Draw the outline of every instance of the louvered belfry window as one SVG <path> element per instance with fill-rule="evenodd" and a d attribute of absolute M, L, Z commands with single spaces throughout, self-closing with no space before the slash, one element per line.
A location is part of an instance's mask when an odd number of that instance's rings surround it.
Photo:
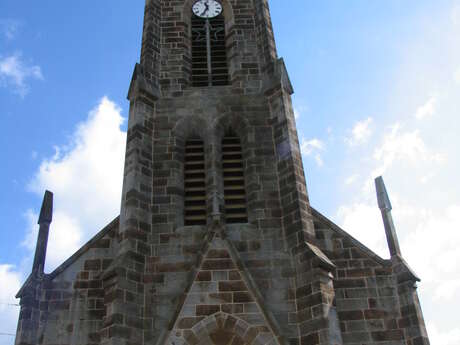
<path fill-rule="evenodd" d="M 200 138 L 192 138 L 186 141 L 185 146 L 184 182 L 185 191 L 184 210 L 184 225 L 188 226 L 197 225 L 206 225 L 207 221 L 206 208 L 205 164 L 204 143 Z"/>
<path fill-rule="evenodd" d="M 214 18 L 208 19 L 204 19 L 192 14 L 192 18 L 191 22 L 192 28 L 192 85 L 196 87 L 215 86 L 228 85 L 228 73 L 227 58 L 225 40 L 225 20 L 222 14 Z M 207 36 L 208 24 L 209 26 L 209 43 Z"/>
<path fill-rule="evenodd" d="M 242 156 L 242 149 L 239 137 L 232 132 L 230 132 L 223 138 L 222 145 L 222 162 L 224 185 L 224 194 L 226 221 L 228 224 L 241 223 L 247 223 L 248 221 L 246 202 L 246 196 L 244 176 Z"/>

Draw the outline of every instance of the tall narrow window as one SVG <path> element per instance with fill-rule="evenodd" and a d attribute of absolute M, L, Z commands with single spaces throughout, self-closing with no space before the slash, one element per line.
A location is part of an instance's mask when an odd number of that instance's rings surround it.
<path fill-rule="evenodd" d="M 221 14 L 216 17 L 208 19 L 202 18 L 192 14 L 192 85 L 197 87 L 210 86 L 228 85 L 228 73 L 227 58 L 225 40 L 225 20 L 223 15 Z"/>
<path fill-rule="evenodd" d="M 242 150 L 240 140 L 233 132 L 229 132 L 223 139 L 222 144 L 222 162 L 224 185 L 224 196 L 225 204 L 226 222 L 230 224 L 235 223 L 247 223 L 248 221 L 246 202 L 246 196 L 244 176 L 242 156 Z"/>
<path fill-rule="evenodd" d="M 184 210 L 184 225 L 188 226 L 195 225 L 206 225 L 207 221 L 206 210 L 206 199 L 205 176 L 205 165 L 204 144 L 202 140 L 198 138 L 192 138 L 186 141 L 185 148 L 184 182 L 185 191 Z"/>

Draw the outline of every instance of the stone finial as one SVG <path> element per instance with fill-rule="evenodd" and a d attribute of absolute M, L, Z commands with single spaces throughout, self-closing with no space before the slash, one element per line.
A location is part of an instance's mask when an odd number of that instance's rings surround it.
<path fill-rule="evenodd" d="M 44 272 L 44 267 L 46 255 L 48 240 L 49 231 L 50 225 L 52 221 L 53 205 L 53 193 L 46 191 L 44 197 L 39 217 L 38 223 L 40 226 L 37 241 L 33 266 L 32 271 L 34 276 L 41 276 Z"/>
<path fill-rule="evenodd" d="M 382 177 L 381 176 L 377 178 L 376 177 L 375 182 L 377 194 L 378 204 L 381 211 L 382 217 L 384 224 L 387 240 L 391 256 L 393 257 L 397 255 L 401 256 L 400 248 L 391 212 L 392 208 L 388 194 Z"/>
<path fill-rule="evenodd" d="M 38 222 L 38 224 L 48 223 L 52 223 L 53 203 L 53 193 L 49 191 L 46 191 L 44 197 L 42 204 Z"/>
<path fill-rule="evenodd" d="M 379 177 L 375 179 L 377 193 L 378 205 L 381 211 L 383 210 L 387 211 L 391 211 L 392 210 L 392 206 L 385 186 L 383 179 L 383 177 Z"/>

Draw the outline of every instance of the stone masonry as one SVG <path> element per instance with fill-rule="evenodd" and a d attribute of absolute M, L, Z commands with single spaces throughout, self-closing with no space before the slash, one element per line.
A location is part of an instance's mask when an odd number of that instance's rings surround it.
<path fill-rule="evenodd" d="M 398 251 L 388 260 L 382 259 L 310 206 L 291 99 L 293 91 L 284 63 L 277 55 L 267 0 L 222 0 L 230 81 L 229 86 L 191 87 L 191 13 L 192 0 L 146 0 L 141 57 L 134 70 L 128 94 L 130 105 L 121 210 L 117 218 L 51 274 L 44 274 L 43 266 L 51 217 L 41 217 L 39 243 L 36 257 L 41 258 L 18 294 L 22 304 L 15 345 L 167 345 L 205 344 L 228 345 L 258 344 L 309 345 L 429 345 L 416 288 L 417 279 Z M 192 137 L 202 138 L 205 147 L 207 226 L 184 226 L 184 168 L 185 142 Z M 241 141 L 248 224 L 226 224 L 221 140 L 229 130 L 237 134 Z M 45 199 L 43 209 L 51 211 L 49 194 Z M 387 209 L 382 214 L 387 225 L 392 214 Z"/>

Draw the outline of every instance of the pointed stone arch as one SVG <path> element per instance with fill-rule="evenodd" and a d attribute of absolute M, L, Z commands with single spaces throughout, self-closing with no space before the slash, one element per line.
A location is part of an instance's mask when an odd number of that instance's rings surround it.
<path fill-rule="evenodd" d="M 213 125 L 213 131 L 219 140 L 226 134 L 224 133 L 230 129 L 234 130 L 241 138 L 243 142 L 249 140 L 250 128 L 251 127 L 248 120 L 244 117 L 239 115 L 231 114 L 223 114 L 215 119 Z"/>
<path fill-rule="evenodd" d="M 172 136 L 180 140 L 184 140 L 188 137 L 193 136 L 198 136 L 207 141 L 211 134 L 211 129 L 209 128 L 208 121 L 203 117 L 194 115 L 190 115 L 182 118 L 176 123 L 174 127 L 172 132 Z"/>
<path fill-rule="evenodd" d="M 221 204 L 222 210 L 226 210 L 225 194 L 225 174 L 223 161 L 225 149 L 223 143 L 226 136 L 231 133 L 239 139 L 239 144 L 241 152 L 242 176 L 244 181 L 242 185 L 245 191 L 244 195 L 245 221 L 240 223 L 249 223 L 254 220 L 254 213 L 251 213 L 248 206 L 248 195 L 247 190 L 253 175 L 248 168 L 251 158 L 253 158 L 253 150 L 249 149 L 253 146 L 254 138 L 253 128 L 246 117 L 235 114 L 224 114 L 216 118 L 212 126 L 212 130 L 215 136 L 215 141 L 217 161 L 215 167 L 218 177 L 219 175 L 218 186 L 219 193 L 222 197 Z"/>
<path fill-rule="evenodd" d="M 255 345 L 278 344 L 275 338 L 268 328 L 253 326 L 244 320 L 233 315 L 222 312 L 218 312 L 205 318 L 196 324 L 189 330 L 173 332 L 166 343 L 166 345 L 196 345 L 200 344 L 213 345 Z"/>
<path fill-rule="evenodd" d="M 203 144 L 203 153 L 204 167 L 208 164 L 210 157 L 209 147 L 210 129 L 207 121 L 202 117 L 194 115 L 190 115 L 179 120 L 175 125 L 172 131 L 171 137 L 174 141 L 172 143 L 172 157 L 175 162 L 175 167 L 172 171 L 175 191 L 177 191 L 176 196 L 176 203 L 175 212 L 177 220 L 177 225 L 182 226 L 187 225 L 184 217 L 186 209 L 185 203 L 186 195 L 185 177 L 186 155 L 186 146 L 188 140 L 201 140 Z M 208 208 L 206 206 L 208 197 L 206 195 L 204 209 Z M 205 182 L 206 178 L 206 167 L 204 170 L 205 175 L 203 179 Z M 204 185 L 204 190 L 206 189 Z"/>

